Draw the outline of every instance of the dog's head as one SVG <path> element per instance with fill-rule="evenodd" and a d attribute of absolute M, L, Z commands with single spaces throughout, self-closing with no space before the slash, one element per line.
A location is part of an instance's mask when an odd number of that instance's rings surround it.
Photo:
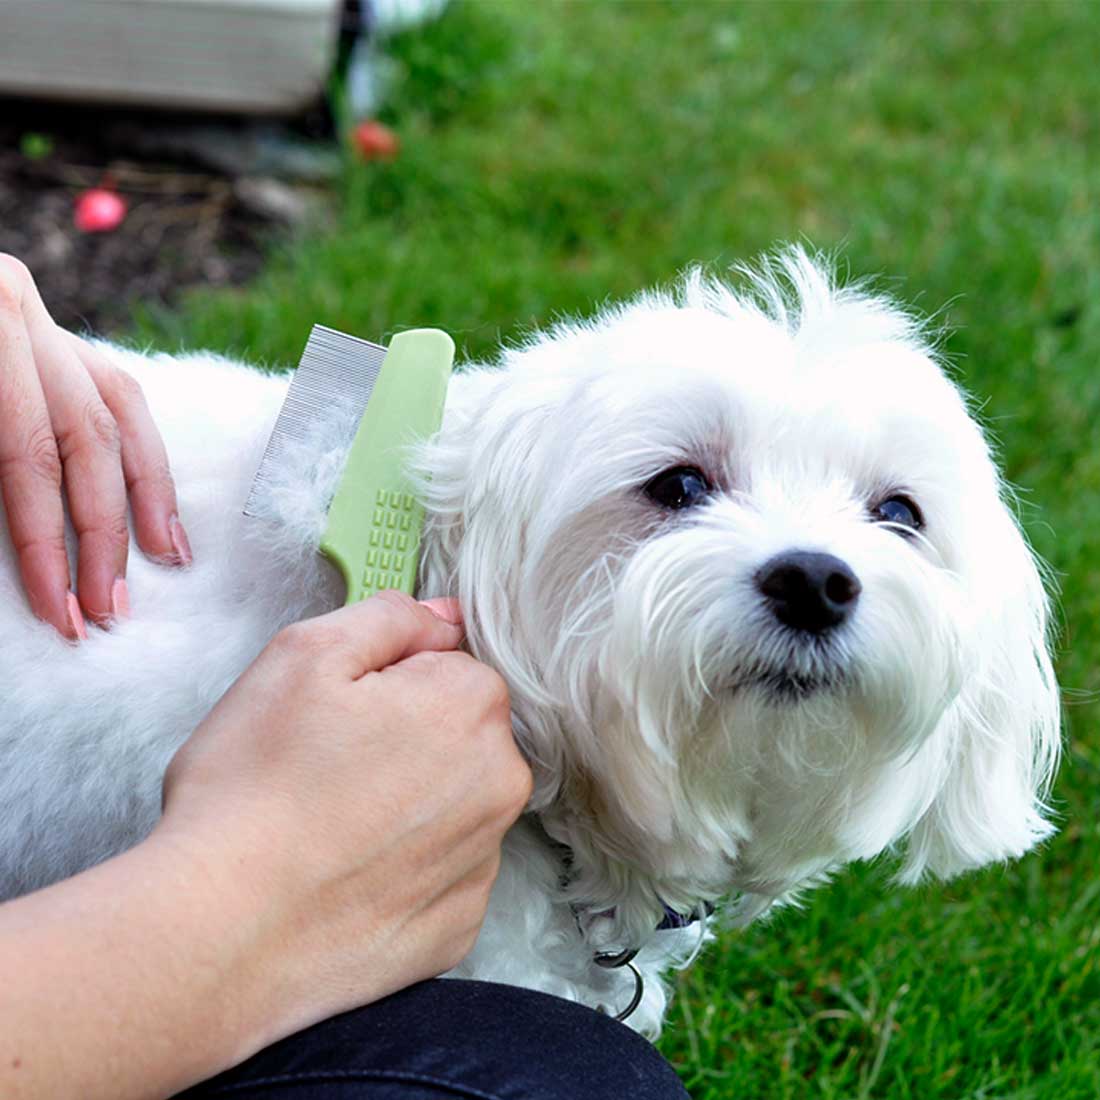
<path fill-rule="evenodd" d="M 461 596 L 473 652 L 502 672 L 511 688 L 519 736 L 537 774 L 534 804 L 550 833 L 577 851 L 592 904 L 621 903 L 627 877 L 649 901 L 681 907 L 736 889 L 746 916 L 849 860 L 871 857 L 904 841 L 903 879 L 956 872 L 1022 853 L 1048 833 L 1041 799 L 1058 755 L 1059 706 L 1048 653 L 1046 599 L 1035 563 L 1008 509 L 986 442 L 910 319 L 887 301 L 833 285 L 821 265 L 795 250 L 757 274 L 743 294 L 696 276 L 674 297 L 650 294 L 587 323 L 561 326 L 504 356 L 500 369 L 473 371 L 455 381 L 443 432 L 421 455 L 430 509 L 424 589 Z"/>

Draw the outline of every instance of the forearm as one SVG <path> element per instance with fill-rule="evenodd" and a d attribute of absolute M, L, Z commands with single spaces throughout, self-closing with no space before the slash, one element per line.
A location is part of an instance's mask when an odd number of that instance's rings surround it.
<path fill-rule="evenodd" d="M 260 898 L 250 895 L 242 868 L 223 868 L 191 858 L 170 839 L 156 834 L 133 851 L 47 889 L 0 906 L 0 1095 L 9 1100 L 26 1098 L 127 1100 L 168 1096 L 243 1059 L 269 1039 L 261 1013 L 272 1010 L 278 979 Z"/>

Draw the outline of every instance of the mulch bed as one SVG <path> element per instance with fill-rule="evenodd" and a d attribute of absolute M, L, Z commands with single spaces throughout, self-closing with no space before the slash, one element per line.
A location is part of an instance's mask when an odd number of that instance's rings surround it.
<path fill-rule="evenodd" d="M 37 105 L 0 99 L 0 250 L 18 256 L 31 269 L 50 313 L 65 327 L 104 333 L 125 326 L 134 302 L 170 304 L 180 291 L 192 285 L 220 286 L 246 282 L 259 271 L 271 233 L 285 231 L 287 219 L 259 206 L 233 172 L 212 168 L 187 148 L 167 156 L 156 147 L 170 146 L 173 129 L 186 136 L 195 119 Z M 116 229 L 88 234 L 77 229 L 73 219 L 75 198 L 85 189 L 105 186 L 117 191 L 127 202 L 128 214 Z M 243 128 L 251 124 L 227 120 L 225 133 L 232 137 L 234 125 Z"/>

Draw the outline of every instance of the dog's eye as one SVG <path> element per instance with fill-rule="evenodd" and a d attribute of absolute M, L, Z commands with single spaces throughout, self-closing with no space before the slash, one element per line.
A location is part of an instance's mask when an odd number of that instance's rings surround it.
<path fill-rule="evenodd" d="M 896 495 L 883 500 L 873 511 L 874 518 L 880 522 L 888 523 L 913 530 L 919 530 L 924 524 L 922 513 L 916 503 L 909 497 L 902 495 Z"/>
<path fill-rule="evenodd" d="M 711 490 L 711 486 L 704 474 L 698 469 L 693 467 L 679 466 L 663 471 L 650 480 L 645 486 L 644 491 L 650 499 L 664 507 L 671 509 L 683 509 L 699 503 Z"/>

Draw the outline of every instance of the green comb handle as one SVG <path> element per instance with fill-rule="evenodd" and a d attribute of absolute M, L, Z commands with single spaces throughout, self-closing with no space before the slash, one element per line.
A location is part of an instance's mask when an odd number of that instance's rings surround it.
<path fill-rule="evenodd" d="M 433 435 L 439 428 L 454 355 L 454 343 L 447 334 L 434 328 L 402 332 L 392 339 L 348 457 L 347 465 L 330 508 L 320 547 L 345 577 L 349 605 L 384 589 L 398 589 L 412 594 L 417 578 L 420 539 L 424 515 L 423 507 L 415 498 L 403 469 L 408 445 Z"/>

